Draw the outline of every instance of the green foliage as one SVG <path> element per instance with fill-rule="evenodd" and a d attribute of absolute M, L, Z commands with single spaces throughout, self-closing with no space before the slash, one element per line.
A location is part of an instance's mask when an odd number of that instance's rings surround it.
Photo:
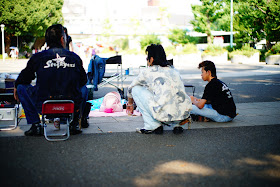
<path fill-rule="evenodd" d="M 103 36 L 108 38 L 111 34 L 112 30 L 112 25 L 109 18 L 106 18 L 103 23 L 102 34 Z"/>
<path fill-rule="evenodd" d="M 20 52 L 25 52 L 23 51 L 31 52 L 32 52 L 32 51 L 28 45 L 24 45 L 20 50 Z"/>
<path fill-rule="evenodd" d="M 183 51 L 182 49 L 183 54 L 187 54 L 196 53 L 198 52 L 198 50 L 196 46 L 197 45 L 191 44 L 187 44 L 183 46 Z"/>
<path fill-rule="evenodd" d="M 266 57 L 272 55 L 280 55 L 280 43 L 275 44 L 266 54 L 265 52 L 265 55 Z"/>
<path fill-rule="evenodd" d="M 140 43 L 141 49 L 145 49 L 148 45 L 153 44 L 160 44 L 161 42 L 157 35 L 153 34 L 150 34 L 143 36 L 140 41 Z"/>
<path fill-rule="evenodd" d="M 136 55 L 140 54 L 145 55 L 145 54 L 144 50 L 138 51 L 140 50 L 134 49 L 129 49 L 122 52 L 125 54 L 129 54 L 129 55 L 133 54 Z"/>
<path fill-rule="evenodd" d="M 202 56 L 210 55 L 213 56 L 217 56 L 222 54 L 226 52 L 227 50 L 221 47 L 222 46 L 212 45 L 208 45 L 206 49 L 203 51 Z"/>
<path fill-rule="evenodd" d="M 172 43 L 173 45 L 182 44 L 193 43 L 197 43 L 198 39 L 199 38 L 189 36 L 188 34 L 187 36 L 187 31 L 183 29 L 176 28 L 171 30 L 170 31 L 170 35 L 169 33 L 168 38 Z"/>
<path fill-rule="evenodd" d="M 235 39 L 236 43 L 255 43 L 263 39 L 267 39 L 268 49 L 270 49 L 271 45 L 270 43 L 274 41 L 280 41 L 280 0 L 239 0 L 234 7 L 236 13 L 234 16 L 234 30 L 239 32 L 235 35 L 236 41 Z"/>
<path fill-rule="evenodd" d="M 174 46 L 169 46 L 165 48 L 166 54 L 178 55 L 189 54 L 194 53 L 198 53 L 198 49 L 197 49 L 196 45 L 192 44 L 185 44 L 187 45 L 182 45 L 184 46 L 180 49 L 176 49 L 176 47 Z"/>
<path fill-rule="evenodd" d="M 62 7 L 65 0 L 43 0 L 39 1 L 35 0 L 0 0 L 0 23 L 5 25 L 5 32 L 9 35 L 21 36 L 32 33 L 36 37 L 40 37 L 44 36 L 45 31 L 51 24 L 59 23 L 63 24 Z"/>
<path fill-rule="evenodd" d="M 244 55 L 248 57 L 250 57 L 254 55 L 255 53 L 259 53 L 259 51 L 251 47 L 250 46 L 249 44 L 245 44 L 244 46 L 241 47 L 243 48 L 234 50 L 233 51 L 229 53 L 229 57 L 231 58 L 235 55 Z"/>
<path fill-rule="evenodd" d="M 190 22 L 193 26 L 195 31 L 208 34 L 207 35 L 207 39 L 208 43 L 212 43 L 212 40 L 211 29 L 215 27 L 214 23 L 218 21 L 224 14 L 223 10 L 224 6 L 223 0 L 200 0 L 202 3 L 202 5 L 192 5 L 192 11 L 194 15 L 194 20 Z"/>
<path fill-rule="evenodd" d="M 114 45 L 117 46 L 122 50 L 127 50 L 129 47 L 129 40 L 126 36 L 126 38 L 122 38 L 118 39 L 113 42 Z"/>

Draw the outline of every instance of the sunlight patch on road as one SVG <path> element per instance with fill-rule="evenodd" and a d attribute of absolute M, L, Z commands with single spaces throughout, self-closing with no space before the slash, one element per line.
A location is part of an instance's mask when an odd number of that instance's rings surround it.
<path fill-rule="evenodd" d="M 236 160 L 236 165 L 244 167 L 248 167 L 248 171 L 249 169 L 254 175 L 259 177 L 262 178 L 275 178 L 280 179 L 280 155 L 268 154 L 266 155 L 265 155 L 264 159 L 246 158 L 244 158 Z M 252 169 L 252 167 L 254 168 L 256 169 Z"/>
<path fill-rule="evenodd" d="M 135 178 L 134 182 L 136 186 L 156 186 L 162 184 L 164 180 L 169 180 L 176 176 L 181 175 L 185 177 L 186 174 L 201 176 L 210 176 L 216 174 L 215 170 L 214 170 L 210 168 L 199 164 L 178 160 L 168 162 L 164 163 L 157 166 L 151 171 L 145 175 L 144 176 L 140 176 Z"/>

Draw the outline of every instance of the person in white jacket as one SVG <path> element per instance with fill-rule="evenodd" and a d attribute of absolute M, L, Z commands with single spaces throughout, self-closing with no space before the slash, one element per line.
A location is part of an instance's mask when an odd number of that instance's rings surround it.
<path fill-rule="evenodd" d="M 127 108 L 127 113 L 133 113 L 133 101 L 136 104 L 143 117 L 144 123 L 144 127 L 140 129 L 136 129 L 137 132 L 147 134 L 153 133 L 162 134 L 163 132 L 163 124 L 174 125 L 173 131 L 176 135 L 183 132 L 183 128 L 180 122 L 188 118 L 192 107 L 191 98 L 186 94 L 183 82 L 178 71 L 171 66 L 166 59 L 166 55 L 163 46 L 152 44 L 146 48 L 147 58 L 147 62 L 148 68 L 141 71 L 128 88 L 127 95 L 128 99 Z"/>

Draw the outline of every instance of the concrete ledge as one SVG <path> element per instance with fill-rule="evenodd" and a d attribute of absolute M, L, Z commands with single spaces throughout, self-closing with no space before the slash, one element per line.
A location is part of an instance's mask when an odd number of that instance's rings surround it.
<path fill-rule="evenodd" d="M 265 62 L 266 60 L 266 64 L 271 65 L 280 65 L 280 55 L 271 55 L 267 57 L 266 56 Z"/>
<path fill-rule="evenodd" d="M 248 57 L 244 55 L 235 55 L 231 58 L 231 62 L 237 64 L 258 64 L 260 60 L 260 56 L 259 53 L 256 53 L 250 57 Z"/>
<path fill-rule="evenodd" d="M 235 127 L 250 126 L 273 125 L 280 125 L 280 118 L 279 113 L 280 105 L 280 101 L 278 102 L 267 102 L 245 103 L 236 103 L 238 115 L 232 122 L 227 123 L 207 122 L 193 122 L 191 125 L 191 129 L 216 128 L 224 128 Z M 141 116 L 123 116 L 121 117 L 106 117 L 90 118 L 89 121 L 90 125 L 88 129 L 83 129 L 83 134 L 102 133 L 127 132 L 135 132 L 136 127 L 143 127 L 143 120 Z M 30 128 L 30 125 L 27 125 L 26 120 L 22 119 L 17 129 L 9 131 L 0 131 L 0 137 L 20 136 L 24 136 L 24 132 Z M 172 127 L 164 126 L 164 130 L 172 130 Z M 9 121 L 0 121 L 0 125 L 7 124 Z M 184 128 L 187 129 L 187 126 Z"/>

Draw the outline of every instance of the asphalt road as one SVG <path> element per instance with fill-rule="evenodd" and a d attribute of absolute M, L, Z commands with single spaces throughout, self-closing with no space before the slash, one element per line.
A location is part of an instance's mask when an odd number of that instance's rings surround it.
<path fill-rule="evenodd" d="M 236 103 L 242 103 L 261 102 L 265 102 L 280 101 L 280 74 L 273 75 L 250 76 L 246 77 L 231 77 L 221 78 L 222 81 L 226 83 L 229 87 L 233 95 L 234 99 Z M 190 80 L 184 80 L 187 84 L 191 84 L 196 86 L 195 97 L 202 97 L 205 85 L 208 83 L 199 79 L 192 79 Z M 191 90 L 186 87 L 186 91 L 190 94 Z"/>
<path fill-rule="evenodd" d="M 280 125 L 267 126 L 189 130 L 180 135 L 175 136 L 170 130 L 161 135 L 145 135 L 134 133 L 116 133 L 81 135 L 72 136 L 68 141 L 58 142 L 48 142 L 40 137 L 22 137 L 0 138 L 1 154 L 0 165 L 1 170 L 0 181 L 0 186 L 119 186 L 239 186 L 279 186 L 280 182 Z"/>
<path fill-rule="evenodd" d="M 267 75 L 250 76 L 240 77 L 224 77 L 219 78 L 228 85 L 233 95 L 235 103 L 240 103 L 263 102 L 267 102 L 280 101 L 280 71 L 279 74 Z M 195 96 L 201 98 L 203 94 L 204 89 L 207 83 L 200 79 L 194 79 L 190 77 L 189 79 L 185 79 L 183 80 L 185 84 L 195 85 Z M 107 93 L 111 91 L 118 91 L 114 87 L 110 86 L 105 87 L 101 88 L 97 91 L 94 92 L 94 99 L 102 97 Z M 186 88 L 187 95 L 192 95 L 192 88 Z M 127 86 L 130 84 L 130 81 L 125 81 L 125 94 Z"/>
<path fill-rule="evenodd" d="M 169 130 L 163 135 L 143 135 L 135 133 L 115 133 L 85 134 L 73 136 L 68 140 L 63 142 L 47 142 L 43 137 L 18 137 L 0 138 L 0 166 L 1 170 L 0 179 L 0 186 L 279 186 L 280 182 L 280 125 L 264 126 L 231 128 L 196 129 L 189 130 L 181 135 L 176 136 Z M 220 77 L 230 87 L 236 103 L 280 101 L 280 74 L 276 74 L 241 77 Z M 206 83 L 200 79 L 190 77 L 184 80 L 184 84 L 191 84 L 196 86 L 195 96 L 201 97 Z M 218 68 L 218 72 L 242 71 L 259 69 L 259 66 L 226 66 Z M 105 87 L 94 93 L 94 98 L 98 98 L 115 89 L 111 87 Z M 189 73 L 197 74 L 199 70 L 180 70 L 182 74 Z M 191 91 L 187 87 L 186 91 L 191 95 Z M 124 87 L 131 83 L 127 80 Z"/>

